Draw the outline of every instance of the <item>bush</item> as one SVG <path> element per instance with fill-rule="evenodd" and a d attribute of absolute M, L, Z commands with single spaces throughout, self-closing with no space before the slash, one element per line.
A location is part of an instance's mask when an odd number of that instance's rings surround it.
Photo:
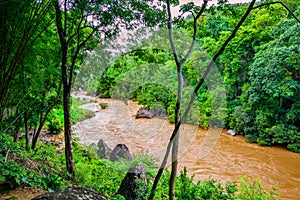
<path fill-rule="evenodd" d="M 176 199 L 182 200 L 191 199 L 232 199 L 233 195 L 237 190 L 236 185 L 228 182 L 225 187 L 216 181 L 212 179 L 206 181 L 202 181 L 194 182 L 194 176 L 188 177 L 186 168 L 180 172 L 179 176 L 176 180 L 176 184 L 175 195 Z M 161 200 L 168 199 L 169 181 L 170 173 L 167 169 L 163 175 L 156 193 L 155 199 Z"/>
<path fill-rule="evenodd" d="M 47 119 L 46 128 L 47 126 L 48 131 L 52 134 L 58 134 L 63 130 L 64 126 L 64 117 L 63 110 L 60 105 L 59 108 L 53 109 L 51 113 L 49 115 Z"/>
<path fill-rule="evenodd" d="M 100 105 L 101 109 L 106 109 L 108 107 L 108 103 L 104 102 L 102 102 L 98 105 Z"/>
<path fill-rule="evenodd" d="M 13 188 L 19 185 L 25 184 L 31 186 L 35 186 L 48 191 L 58 190 L 69 185 L 64 180 L 65 177 L 61 175 L 59 171 L 54 169 L 51 165 L 42 165 L 39 161 L 33 160 L 30 156 L 34 152 L 24 152 L 24 141 L 20 140 L 20 143 L 14 143 L 11 136 L 4 134 L 0 134 L 0 181 L 3 181 L 5 183 L 0 185 L 0 191 L 5 189 L 8 187 Z M 48 146 L 39 147 L 38 148 L 43 149 L 52 148 Z M 48 157 L 52 154 L 43 154 L 43 157 Z M 49 152 L 52 150 L 46 150 L 45 152 Z"/>
<path fill-rule="evenodd" d="M 243 179 L 238 183 L 228 181 L 223 185 L 216 180 L 210 178 L 210 179 L 203 181 L 194 182 L 194 176 L 188 177 L 186 167 L 180 173 L 179 177 L 177 177 L 176 182 L 175 195 L 176 199 L 181 200 L 191 199 L 200 200 L 228 200 L 232 199 L 239 200 L 273 200 L 280 195 L 276 193 L 277 187 L 272 187 L 270 191 L 265 190 L 257 179 L 251 183 L 247 177 L 243 177 Z M 162 200 L 169 199 L 168 195 L 169 183 L 170 172 L 167 170 L 162 176 L 162 178 L 157 189 L 155 199 Z"/>
<path fill-rule="evenodd" d="M 53 134 L 58 134 L 63 131 L 64 127 L 64 112 L 61 104 L 54 109 L 52 111 L 49 115 L 47 119 L 47 123 L 45 125 L 50 133 Z M 80 105 L 84 103 L 88 103 L 88 101 L 80 100 L 76 99 L 72 99 L 71 110 L 71 123 L 75 123 L 90 118 L 94 116 L 94 112 L 92 111 L 79 108 Z"/>
<path fill-rule="evenodd" d="M 262 185 L 258 179 L 255 179 L 252 184 L 249 179 L 250 178 L 244 177 L 242 177 L 242 178 L 238 185 L 239 185 L 239 191 L 237 195 L 235 197 L 236 200 L 275 200 L 279 195 L 279 193 L 275 191 L 279 189 L 278 188 L 273 186 L 274 187 L 271 187 L 270 191 L 263 189 Z"/>

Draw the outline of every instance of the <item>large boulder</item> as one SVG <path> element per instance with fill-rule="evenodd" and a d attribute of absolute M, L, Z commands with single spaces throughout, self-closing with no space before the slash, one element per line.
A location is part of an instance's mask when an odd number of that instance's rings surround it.
<path fill-rule="evenodd" d="M 110 159 L 113 162 L 118 161 L 122 159 L 123 159 L 128 162 L 132 161 L 132 157 L 127 146 L 124 144 L 118 144 L 113 150 L 111 154 L 110 155 L 109 161 Z"/>
<path fill-rule="evenodd" d="M 97 153 L 99 157 L 105 159 L 109 159 L 110 155 L 112 151 L 105 142 L 101 139 L 98 142 L 97 147 L 98 145 L 98 148 Z"/>
<path fill-rule="evenodd" d="M 136 119 L 141 118 L 152 118 L 153 116 L 153 114 L 148 110 L 138 110 L 136 115 Z"/>
<path fill-rule="evenodd" d="M 145 167 L 142 163 L 138 163 L 134 165 L 128 170 L 128 171 L 124 179 L 123 179 L 119 189 L 117 193 L 125 197 L 126 200 L 136 200 L 140 199 L 140 195 L 143 195 L 140 193 L 146 185 L 146 171 Z"/>
<path fill-rule="evenodd" d="M 60 191 L 47 193 L 43 194 L 32 199 L 33 200 L 109 200 L 106 197 L 90 188 L 71 187 Z"/>

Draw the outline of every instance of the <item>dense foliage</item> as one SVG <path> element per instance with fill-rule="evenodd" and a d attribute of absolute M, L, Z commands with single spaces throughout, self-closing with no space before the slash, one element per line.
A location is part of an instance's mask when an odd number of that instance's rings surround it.
<path fill-rule="evenodd" d="M 91 149 L 80 146 L 71 138 L 71 123 L 93 116 L 93 113 L 78 108 L 80 102 L 70 99 L 71 88 L 82 89 L 101 97 L 119 98 L 125 101 L 129 99 L 136 101 L 147 109 L 166 113 L 170 122 L 176 122 L 177 94 L 177 75 L 174 54 L 170 49 L 167 31 L 153 30 L 148 32 L 138 28 L 143 25 L 166 25 L 160 22 L 165 20 L 164 0 L 108 1 L 59 1 L 45 0 L 41 1 L 23 0 L 10 1 L 0 0 L 0 168 L 0 191 L 6 187 L 12 188 L 24 184 L 41 188 L 49 191 L 62 189 L 72 184 L 71 175 L 79 186 L 91 187 L 110 197 L 114 196 L 128 167 L 135 162 L 143 161 L 147 166 L 149 179 L 140 192 L 142 197 L 147 196 L 154 173 L 153 161 L 145 155 L 138 157 L 131 163 L 112 163 L 106 160 L 99 160 Z M 299 20 L 295 20 L 295 16 L 300 17 L 300 3 L 292 0 L 284 0 L 291 12 L 287 12 L 281 4 L 263 0 L 255 4 L 269 3 L 269 6 L 256 6 L 214 65 L 215 71 L 208 76 L 196 95 L 196 100 L 185 123 L 191 123 L 207 128 L 214 126 L 233 129 L 244 136 L 249 141 L 264 145 L 273 145 L 282 144 L 292 151 L 300 152 L 300 36 Z M 184 77 L 182 95 L 183 99 L 179 115 L 187 108 L 191 92 L 201 78 L 206 66 L 234 29 L 248 6 L 241 4 L 231 5 L 221 0 L 219 6 L 212 6 L 197 20 L 198 26 L 194 50 L 187 58 L 181 72 Z M 251 184 L 246 179 L 241 183 L 227 183 L 223 185 L 214 180 L 195 182 L 184 169 L 177 179 L 175 195 L 178 199 L 272 199 L 275 195 L 262 189 L 258 180 Z M 192 15 L 186 15 L 181 19 L 176 19 L 173 27 L 175 42 L 180 59 L 185 55 L 193 34 L 193 24 Z M 65 149 L 69 156 L 57 155 L 55 147 L 39 142 L 40 134 L 46 130 L 54 135 L 66 130 Z M 136 29 L 135 38 L 129 38 L 129 52 L 120 54 L 111 52 L 106 48 L 123 48 L 115 36 L 123 29 Z M 163 176 L 156 194 L 156 199 L 167 199 L 170 175 L 168 170 Z M 65 163 L 70 173 L 68 162 L 73 163 L 72 142 L 77 173 L 65 174 Z M 193 2 L 182 7 L 181 11 L 199 11 L 199 7 L 194 7 Z M 104 39 L 110 39 L 110 43 L 105 45 Z M 171 4 L 180 4 L 177 0 Z M 100 107 L 108 106 L 103 103 Z"/>
<path fill-rule="evenodd" d="M 237 108 L 236 112 L 241 112 L 239 117 L 238 115 L 239 127 L 245 134 L 248 139 L 264 145 L 281 144 L 286 144 L 289 149 L 296 152 L 300 152 L 300 139 L 299 124 L 300 120 L 299 105 L 300 96 L 299 92 L 300 86 L 299 71 L 300 67 L 299 56 L 300 43 L 299 39 L 300 33 L 299 25 L 292 20 L 285 20 L 280 22 L 277 26 L 272 29 L 271 34 L 275 39 L 260 47 L 255 56 L 253 64 L 250 66 L 249 79 L 249 84 L 245 86 L 243 95 L 241 108 Z"/>
<path fill-rule="evenodd" d="M 299 24 L 295 19 L 286 19 L 286 11 L 279 5 L 274 5 L 258 9 L 253 11 L 250 16 L 216 63 L 225 85 L 218 86 L 214 83 L 218 78 L 214 75 L 208 78 L 209 83 L 202 86 L 197 94 L 197 102 L 192 110 L 198 112 L 189 114 L 192 119 L 187 123 L 196 123 L 205 128 L 216 126 L 233 129 L 240 134 L 245 134 L 247 139 L 251 142 L 256 142 L 263 145 L 285 144 L 292 151 L 299 152 L 299 136 L 300 132 L 299 121 Z M 148 108 L 157 104 L 162 105 L 169 116 L 169 121 L 174 122 L 174 111 L 176 100 L 174 88 L 177 79 L 174 75 L 170 81 L 160 70 L 162 64 L 167 69 L 169 65 L 175 72 L 175 65 L 172 57 L 169 52 L 162 49 L 157 50 L 158 45 L 149 43 L 142 49 L 118 56 L 112 64 L 108 65 L 106 69 L 102 74 L 97 89 L 102 97 L 123 97 L 111 94 L 120 83 L 129 87 L 136 88 L 126 97 L 136 101 Z M 199 23 L 199 29 L 196 49 L 188 59 L 183 68 L 186 86 L 195 86 L 197 82 L 202 76 L 203 68 L 209 59 L 207 54 L 212 55 L 224 41 L 233 29 L 239 16 L 245 11 L 244 5 L 236 6 L 228 5 L 221 7 L 211 8 L 207 16 L 202 17 Z M 149 77 L 153 77 L 153 71 L 157 71 L 160 76 L 157 80 L 162 81 L 144 85 L 143 78 L 131 76 L 127 82 L 122 82 L 129 72 L 143 70 L 151 65 L 152 70 L 146 72 Z M 184 46 L 187 37 L 191 37 L 192 21 L 187 20 L 177 25 L 175 31 L 183 36 L 176 39 L 176 44 Z M 223 86 L 226 91 L 226 100 L 227 108 L 221 106 L 213 108 L 212 101 L 214 99 L 213 92 L 220 92 Z M 189 92 L 185 91 L 184 99 L 189 99 Z M 294 7 L 295 13 L 299 15 L 299 11 Z M 152 37 L 149 41 L 156 41 Z M 137 78 L 140 82 L 131 79 Z M 123 87 L 123 91 L 129 92 Z"/>

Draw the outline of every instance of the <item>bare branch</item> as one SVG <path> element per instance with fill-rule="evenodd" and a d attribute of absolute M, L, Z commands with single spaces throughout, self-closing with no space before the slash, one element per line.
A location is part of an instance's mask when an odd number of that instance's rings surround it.
<path fill-rule="evenodd" d="M 181 125 L 185 120 L 187 116 L 196 97 L 196 95 L 199 90 L 212 67 L 217 58 L 222 54 L 224 50 L 231 40 L 235 37 L 236 33 L 244 22 L 252 10 L 256 0 L 252 0 L 247 10 L 239 22 L 236 26 L 234 30 L 227 40 L 224 43 L 220 49 L 212 59 L 210 63 L 208 64 L 207 69 L 204 74 L 202 78 L 198 83 L 193 92 L 191 96 L 191 98 L 187 108 L 184 113 L 184 114 L 181 121 L 180 119 L 176 124 L 172 134 L 169 140 L 164 158 L 159 170 L 155 178 L 151 191 L 149 199 L 153 200 L 154 196 L 155 196 L 155 192 L 157 185 L 166 166 L 168 157 L 169 157 L 170 151 L 172 146 L 172 142 L 175 137 L 177 136 L 178 132 L 179 129 Z"/>
<path fill-rule="evenodd" d="M 261 4 L 257 6 L 256 6 L 252 9 L 256 9 L 261 7 L 270 5 L 275 4 L 281 4 L 292 16 L 299 24 L 300 22 L 300 20 L 296 17 L 298 16 L 295 16 L 293 12 L 292 12 L 288 6 L 286 6 L 283 2 L 279 2 L 280 1 L 276 2 L 272 2 Z"/>
<path fill-rule="evenodd" d="M 173 54 L 176 64 L 176 65 L 180 63 L 177 52 L 174 42 L 173 36 L 172 25 L 172 18 L 170 6 L 170 0 L 168 0 L 167 3 L 167 9 L 168 19 L 168 23 L 169 37 L 170 41 Z"/>
<path fill-rule="evenodd" d="M 85 40 L 80 43 L 77 44 L 77 46 L 76 51 L 72 58 L 72 62 L 70 68 L 69 86 L 70 87 L 72 86 L 73 74 L 74 74 L 75 64 L 78 56 L 80 52 L 80 51 L 85 44 L 89 41 L 97 30 L 97 28 L 94 28 L 90 34 L 85 38 Z M 77 36 L 80 37 L 80 35 Z"/>
<path fill-rule="evenodd" d="M 208 3 L 208 0 L 204 0 L 204 4 L 203 4 L 201 9 L 197 15 L 194 19 L 193 29 L 194 27 L 192 42 L 189 49 L 187 53 L 182 60 L 181 62 L 182 66 L 184 63 L 190 55 L 192 52 L 196 41 L 197 31 L 197 21 L 203 13 L 204 12 L 206 7 Z"/>
<path fill-rule="evenodd" d="M 178 149 L 178 136 L 176 139 L 175 136 L 179 135 L 179 128 L 181 123 L 180 114 L 182 99 L 183 82 L 182 67 L 187 58 L 188 58 L 193 50 L 195 44 L 197 33 L 197 21 L 204 11 L 207 5 L 208 0 L 204 0 L 204 4 L 199 12 L 195 18 L 193 14 L 194 20 L 194 32 L 192 41 L 190 46 L 188 52 L 182 60 L 183 61 L 179 61 L 178 55 L 176 49 L 173 38 L 172 25 L 172 18 L 170 8 L 170 1 L 168 0 L 167 3 L 168 22 L 169 38 L 171 45 L 172 50 L 176 64 L 177 68 L 178 81 L 178 85 L 177 90 L 178 94 L 175 111 L 175 127 L 170 140 L 167 147 L 167 151 L 165 155 L 164 159 L 158 172 L 155 178 L 151 191 L 149 199 L 152 200 L 154 197 L 156 188 L 167 162 L 168 156 L 172 147 L 172 167 L 169 185 L 169 199 L 175 199 L 174 195 L 175 185 L 175 181 L 177 169 Z"/>
<path fill-rule="evenodd" d="M 195 15 L 193 11 L 189 10 L 187 11 L 186 11 L 182 13 L 178 16 L 176 20 L 173 21 L 173 23 L 177 23 L 179 20 L 183 18 L 183 15 L 189 12 L 192 14 L 193 19 L 195 19 Z"/>

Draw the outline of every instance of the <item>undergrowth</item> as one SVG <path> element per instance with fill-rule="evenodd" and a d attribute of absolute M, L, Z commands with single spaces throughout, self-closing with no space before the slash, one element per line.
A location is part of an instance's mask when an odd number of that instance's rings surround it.
<path fill-rule="evenodd" d="M 64 113 L 63 109 L 61 105 L 57 105 L 52 111 L 49 115 L 47 119 L 47 121 L 45 125 L 45 128 L 47 128 L 49 132 L 53 134 L 57 134 L 63 131 L 64 123 Z M 85 100 L 81 100 L 73 98 L 72 97 L 71 110 L 71 123 L 73 124 L 80 121 L 90 118 L 94 116 L 94 111 L 86 110 L 78 107 L 82 104 L 90 103 L 89 102 Z"/>
<path fill-rule="evenodd" d="M 8 188 L 12 188 L 24 184 L 32 186 L 36 186 L 44 190 L 52 191 L 62 189 L 72 185 L 69 175 L 65 171 L 65 158 L 63 154 L 57 154 L 54 146 L 44 145 L 39 144 L 36 152 L 30 151 L 28 152 L 24 151 L 24 140 L 21 139 L 18 143 L 13 142 L 12 137 L 6 134 L 0 134 L 0 191 Z M 92 188 L 110 198 L 117 199 L 123 199 L 115 195 L 129 167 L 136 163 L 140 162 L 144 162 L 147 172 L 147 185 L 143 184 L 139 191 L 141 200 L 146 199 L 151 188 L 157 167 L 157 165 L 153 163 L 155 159 L 149 156 L 144 152 L 134 153 L 134 160 L 129 163 L 121 161 L 114 163 L 108 160 L 98 158 L 97 154 L 91 149 L 85 147 L 75 142 L 73 147 L 76 172 L 76 176 L 74 184 L 78 186 Z M 217 200 L 227 199 L 244 200 L 273 200 L 277 198 L 278 194 L 274 188 L 267 192 L 258 180 L 250 181 L 245 176 L 239 183 L 226 181 L 226 184 L 222 184 L 216 180 L 212 179 L 195 182 L 193 176 L 189 177 L 185 168 L 180 174 L 176 180 L 176 188 L 175 195 L 177 200 L 195 199 L 200 200 L 204 199 Z M 164 173 L 157 189 L 155 199 L 160 200 L 168 199 L 168 192 L 170 172 L 167 169 Z"/>
<path fill-rule="evenodd" d="M 13 138 L 9 135 L 5 134 L 0 134 L 0 191 L 1 191 L 21 185 L 25 184 L 31 186 L 36 186 L 44 190 L 52 191 L 61 189 L 66 186 L 70 185 L 67 180 L 64 170 L 60 170 L 53 167 L 53 165 L 46 159 L 52 156 L 56 152 L 53 146 L 45 146 L 41 148 L 39 143 L 38 147 L 41 150 L 36 153 L 32 151 L 26 152 L 24 145 L 25 141 L 21 140 L 17 143 L 13 142 Z"/>

